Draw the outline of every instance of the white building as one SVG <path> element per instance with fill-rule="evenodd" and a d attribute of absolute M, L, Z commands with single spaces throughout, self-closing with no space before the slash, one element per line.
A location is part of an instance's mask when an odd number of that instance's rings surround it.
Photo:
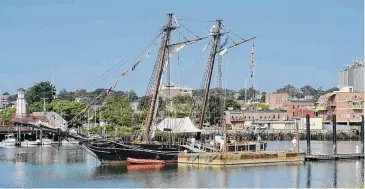
<path fill-rule="evenodd" d="M 160 95 L 163 99 L 167 99 L 170 93 L 170 95 L 171 100 L 174 96 L 181 95 L 187 95 L 192 96 L 192 88 L 180 87 L 178 87 L 173 85 L 170 85 L 166 86 L 162 86 L 159 93 Z"/>

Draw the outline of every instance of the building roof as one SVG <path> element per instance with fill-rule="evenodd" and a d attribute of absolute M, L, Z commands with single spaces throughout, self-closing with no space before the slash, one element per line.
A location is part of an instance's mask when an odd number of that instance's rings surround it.
<path fill-rule="evenodd" d="M 48 122 L 49 120 L 44 116 L 30 116 L 32 117 L 20 118 L 14 118 L 9 122 L 16 123 L 29 124 L 33 124 L 39 121 L 44 122 Z"/>

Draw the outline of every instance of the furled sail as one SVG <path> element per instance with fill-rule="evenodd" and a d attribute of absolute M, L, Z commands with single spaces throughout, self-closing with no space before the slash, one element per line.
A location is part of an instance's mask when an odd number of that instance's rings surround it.
<path fill-rule="evenodd" d="M 186 41 L 173 44 L 169 45 L 168 49 L 169 48 L 170 55 L 176 53 L 182 49 L 187 45 L 195 43 L 201 40 L 206 38 L 206 37 L 204 38 L 198 38 L 191 40 Z"/>

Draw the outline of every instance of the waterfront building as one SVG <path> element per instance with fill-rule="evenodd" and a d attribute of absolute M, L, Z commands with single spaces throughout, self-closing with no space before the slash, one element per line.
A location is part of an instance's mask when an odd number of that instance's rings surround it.
<path fill-rule="evenodd" d="M 236 129 L 244 129 L 253 125 L 256 125 L 262 128 L 265 128 L 269 130 L 296 130 L 295 124 L 298 124 L 298 130 L 306 130 L 306 117 L 296 117 L 292 119 L 288 120 L 286 111 L 280 110 L 264 110 L 260 111 L 248 110 L 236 110 L 234 111 L 225 111 L 225 120 L 227 124 L 227 128 L 235 130 Z M 314 130 L 321 130 L 323 127 L 322 119 L 314 117 L 310 119 L 310 128 Z"/>
<path fill-rule="evenodd" d="M 297 99 L 288 99 L 288 101 L 284 103 L 283 109 L 286 110 L 288 119 L 292 119 L 295 117 L 305 117 L 306 113 L 305 115 L 306 112 L 309 113 L 312 118 L 315 117 L 314 110 L 314 102 L 313 100 Z M 310 113 L 311 112 L 313 113 Z"/>
<path fill-rule="evenodd" d="M 267 93 L 265 97 L 265 103 L 268 104 L 270 109 L 281 109 L 288 100 L 289 99 L 289 95 L 286 93 Z"/>
<path fill-rule="evenodd" d="M 36 112 L 28 113 L 27 110 L 27 103 L 25 99 L 25 91 L 23 88 L 19 88 L 21 89 L 18 89 L 18 96 L 16 106 L 16 112 L 13 116 L 13 118 L 10 122 L 15 126 L 23 126 L 29 124 L 41 124 L 48 127 L 53 128 L 59 128 L 62 130 L 67 130 L 68 126 L 67 121 L 63 119 L 60 115 L 55 112 Z"/>
<path fill-rule="evenodd" d="M 339 72 L 339 88 L 347 87 L 348 86 L 352 86 L 353 88 L 353 92 L 364 92 L 364 62 L 362 59 L 358 58 L 350 65 L 347 65 L 345 69 L 343 71 Z"/>
<path fill-rule="evenodd" d="M 335 91 L 331 93 L 326 94 L 319 97 L 316 107 L 317 115 L 322 118 L 323 122 L 329 123 L 332 122 L 333 117 L 335 114 L 337 123 L 348 124 L 348 125 L 353 124 L 357 124 L 361 122 L 361 115 L 363 114 L 364 102 L 364 98 L 363 93 L 352 92 L 354 88 L 350 87 L 343 87 L 339 91 Z"/>
<path fill-rule="evenodd" d="M 287 120 L 287 116 L 285 111 L 279 110 L 259 110 L 261 111 L 253 110 L 235 110 L 231 111 L 226 111 L 225 114 L 225 119 L 227 124 L 229 128 L 236 129 L 242 129 L 248 126 L 252 125 L 252 123 L 270 121 L 280 121 Z"/>

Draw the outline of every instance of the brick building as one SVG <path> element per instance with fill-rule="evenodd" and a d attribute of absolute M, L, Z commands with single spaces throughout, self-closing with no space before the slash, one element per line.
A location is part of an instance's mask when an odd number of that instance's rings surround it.
<path fill-rule="evenodd" d="M 364 104 L 364 100 L 363 93 L 357 93 L 349 92 L 353 90 L 351 89 L 347 90 L 337 91 L 336 92 L 330 93 L 323 95 L 319 98 L 318 103 L 316 108 L 318 116 L 322 118 L 324 122 L 332 122 L 332 118 L 335 114 L 337 123 L 343 123 L 347 124 L 354 123 L 359 123 L 361 120 L 361 116 L 363 113 Z"/>
<path fill-rule="evenodd" d="M 254 121 L 282 121 L 287 120 L 287 115 L 285 111 L 269 110 L 262 110 L 258 111 L 252 110 L 241 110 L 239 111 L 226 111 L 225 114 L 225 119 L 228 127 L 234 129 L 241 129 L 245 128 L 245 125 L 249 125 Z"/>
<path fill-rule="evenodd" d="M 283 109 L 286 110 L 288 119 L 291 119 L 295 117 L 302 117 L 302 115 L 301 114 L 305 112 L 309 112 L 314 109 L 314 101 L 312 100 L 288 100 L 284 105 Z M 311 112 L 312 116 L 314 117 L 314 116 Z"/>
<path fill-rule="evenodd" d="M 265 103 L 268 104 L 270 109 L 281 109 L 288 100 L 289 96 L 287 93 L 267 93 L 265 97 Z"/>
<path fill-rule="evenodd" d="M 298 109 L 294 111 L 294 117 L 305 118 L 307 114 L 311 117 L 309 118 L 313 118 L 316 117 L 316 113 L 315 110 L 311 109 Z"/>

